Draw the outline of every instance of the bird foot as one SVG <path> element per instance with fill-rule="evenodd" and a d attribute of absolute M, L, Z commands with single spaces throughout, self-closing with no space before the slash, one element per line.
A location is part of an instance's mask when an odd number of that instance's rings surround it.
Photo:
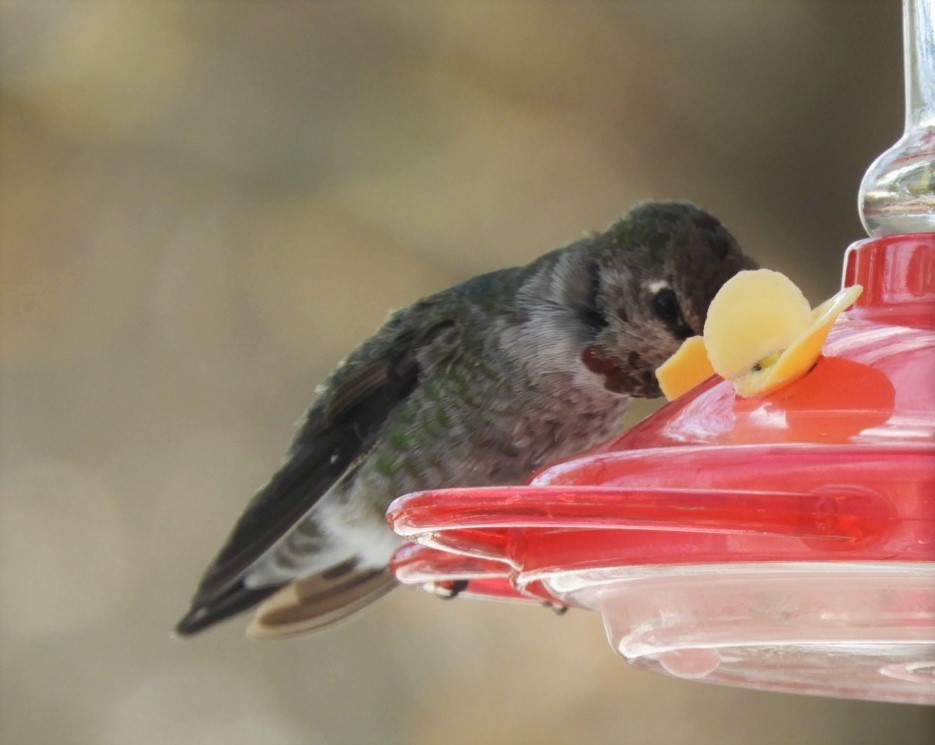
<path fill-rule="evenodd" d="M 467 588 L 469 583 L 468 580 L 453 580 L 438 588 L 438 593 L 441 598 L 446 600 L 450 600 L 455 598 L 463 592 Z"/>

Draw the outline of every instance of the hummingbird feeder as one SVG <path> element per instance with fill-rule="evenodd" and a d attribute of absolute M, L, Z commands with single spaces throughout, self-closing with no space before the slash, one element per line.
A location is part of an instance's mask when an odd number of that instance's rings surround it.
<path fill-rule="evenodd" d="M 802 378 L 765 396 L 743 399 L 725 379 L 710 378 L 599 450 L 545 468 L 523 486 L 439 490 L 410 494 L 395 501 L 387 514 L 395 531 L 411 541 L 395 556 L 394 571 L 400 582 L 432 589 L 466 586 L 466 595 L 577 607 L 601 613 L 613 649 L 634 665 L 681 678 L 774 691 L 909 703 L 935 703 L 935 0 L 904 0 L 907 117 L 905 135 L 870 167 L 860 189 L 861 216 L 871 238 L 854 243 L 845 252 L 843 286 L 863 285 L 863 293 L 831 330 L 817 363 Z"/>

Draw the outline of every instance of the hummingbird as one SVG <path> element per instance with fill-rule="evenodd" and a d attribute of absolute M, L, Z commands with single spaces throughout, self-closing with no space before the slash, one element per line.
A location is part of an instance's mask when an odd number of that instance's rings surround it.
<path fill-rule="evenodd" d="M 362 609 L 395 587 L 388 563 L 403 541 L 388 526 L 384 515 L 394 498 L 418 490 L 520 483 L 542 466 L 598 446 L 619 433 L 630 399 L 661 395 L 654 372 L 689 336 L 701 334 L 710 302 L 724 282 L 742 269 L 756 268 L 727 229 L 711 214 L 686 202 L 646 202 L 637 205 L 608 227 L 522 266 L 480 275 L 394 312 L 376 333 L 353 351 L 319 387 L 282 466 L 250 502 L 200 582 L 189 610 L 175 630 L 186 637 L 259 604 L 248 636 L 276 638 L 324 628 Z"/>

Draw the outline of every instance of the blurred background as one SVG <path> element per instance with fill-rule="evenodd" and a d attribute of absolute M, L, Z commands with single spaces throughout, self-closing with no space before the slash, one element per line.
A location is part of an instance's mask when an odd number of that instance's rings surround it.
<path fill-rule="evenodd" d="M 815 304 L 838 288 L 844 247 L 863 236 L 855 206 L 858 181 L 873 158 L 901 134 L 903 110 L 899 0 L 743 0 L 708 2 L 328 1 L 0 0 L 0 300 L 0 454 L 0 739 L 3 743 L 244 745 L 550 743 L 928 743 L 935 730 L 933 709 L 767 694 L 666 679 L 628 667 L 607 645 L 598 616 L 463 600 L 449 603 L 401 589 L 360 618 L 323 635 L 284 643 L 247 643 L 239 620 L 185 643 L 168 637 L 204 568 L 256 487 L 276 468 L 315 386 L 344 355 L 383 321 L 387 311 L 480 272 L 521 263 L 605 225 L 634 202 L 651 197 L 688 198 L 716 212 L 762 263 L 790 274 Z"/>

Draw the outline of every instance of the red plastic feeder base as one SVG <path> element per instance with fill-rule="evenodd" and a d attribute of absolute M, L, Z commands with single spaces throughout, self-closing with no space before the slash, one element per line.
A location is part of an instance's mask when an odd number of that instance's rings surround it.
<path fill-rule="evenodd" d="M 466 595 L 571 605 L 600 612 L 613 648 L 635 665 L 684 678 L 777 691 L 904 702 L 935 703 L 935 234 L 886 237 L 854 244 L 846 255 L 845 286 L 860 283 L 866 289 L 856 305 L 836 325 L 816 366 L 803 378 L 764 399 L 737 399 L 729 383 L 712 379 L 640 423 L 604 449 L 546 468 L 525 486 L 440 490 L 409 495 L 395 501 L 387 515 L 395 531 L 414 542 L 398 552 L 394 568 L 399 581 L 437 591 L 467 579 Z"/>

